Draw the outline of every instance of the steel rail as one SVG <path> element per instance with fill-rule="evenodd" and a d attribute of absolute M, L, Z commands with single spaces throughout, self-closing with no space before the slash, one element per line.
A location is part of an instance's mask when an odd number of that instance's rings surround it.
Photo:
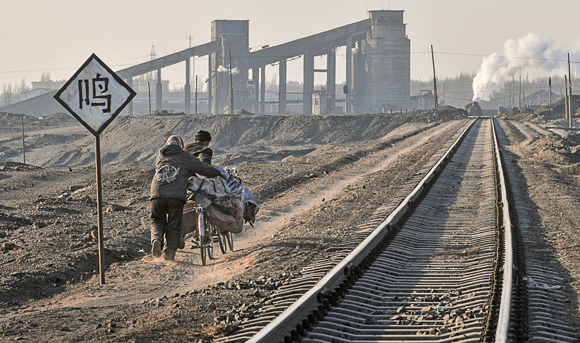
<path fill-rule="evenodd" d="M 495 127 L 496 120 L 492 118 L 492 127 L 495 155 L 500 183 L 502 212 L 504 231 L 504 259 L 501 300 L 499 307 L 499 312 L 495 338 L 495 343 L 505 343 L 508 335 L 512 293 L 513 263 L 512 238 L 512 225 L 510 217 L 507 188 L 505 175 L 497 137 Z"/>
<path fill-rule="evenodd" d="M 446 152 L 396 208 L 371 234 L 326 275 L 311 289 L 291 305 L 287 309 L 251 338 L 246 343 L 271 343 L 280 342 L 285 336 L 289 335 L 292 329 L 311 313 L 330 291 L 344 284 L 345 280 L 350 276 L 352 271 L 378 246 L 380 242 L 407 212 L 411 204 L 423 195 L 426 187 L 442 169 L 442 165 L 447 162 L 457 149 L 463 139 L 478 119 L 475 119 L 469 124 Z"/>

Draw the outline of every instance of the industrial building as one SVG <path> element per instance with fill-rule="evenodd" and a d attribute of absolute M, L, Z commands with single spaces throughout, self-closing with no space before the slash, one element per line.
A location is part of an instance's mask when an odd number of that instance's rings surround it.
<path fill-rule="evenodd" d="M 193 112 L 191 107 L 192 95 L 190 68 L 192 57 L 208 55 L 208 85 L 207 100 L 209 113 L 217 114 L 241 112 L 265 113 L 267 104 L 265 71 L 266 65 L 278 65 L 278 87 L 277 112 L 284 114 L 288 109 L 287 78 L 287 61 L 299 57 L 303 59 L 303 80 L 300 100 L 303 114 L 324 113 L 365 113 L 380 112 L 386 109 L 401 110 L 410 108 L 410 41 L 406 34 L 406 25 L 403 19 L 404 10 L 371 10 L 367 19 L 278 45 L 265 47 L 257 51 L 251 51 L 249 47 L 249 20 L 216 20 L 211 23 L 211 42 L 190 48 L 115 72 L 132 87 L 141 88 L 138 83 L 141 75 L 153 73 L 157 83 L 154 87 L 155 110 L 162 111 L 164 103 L 162 73 L 163 68 L 180 63 L 185 63 L 186 83 L 184 89 L 183 111 L 188 114 Z M 45 115 L 47 111 L 66 112 L 52 98 L 52 92 L 35 98 L 0 109 L 7 112 L 12 111 L 34 115 Z M 346 83 L 343 89 L 336 90 L 336 51 L 338 47 L 346 47 Z M 322 90 L 314 91 L 314 73 L 326 74 L 326 83 Z M 315 56 L 326 56 L 326 69 L 314 69 Z M 337 106 L 337 94 L 344 97 L 343 104 Z M 52 103 L 39 106 L 43 101 Z M 127 111 L 132 111 L 133 106 L 129 106 Z"/>

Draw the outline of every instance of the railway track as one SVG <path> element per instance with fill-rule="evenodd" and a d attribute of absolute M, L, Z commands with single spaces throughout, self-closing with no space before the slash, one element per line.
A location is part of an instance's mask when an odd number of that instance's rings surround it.
<path fill-rule="evenodd" d="M 218 342 L 493 342 L 524 341 L 526 326 L 526 292 L 521 281 L 523 267 L 515 266 L 520 273 L 513 273 L 514 263 L 522 263 L 520 253 L 513 259 L 512 247 L 518 240 L 512 240 L 510 207 L 508 203 L 508 186 L 503 174 L 503 168 L 492 119 L 476 119 L 468 126 L 431 169 L 415 177 L 416 184 L 405 198 L 378 210 L 373 218 L 361 225 L 359 234 L 337 246 L 333 259 L 316 263 L 304 269 L 301 277 L 279 289 L 259 317 L 241 324 L 238 332 Z"/>

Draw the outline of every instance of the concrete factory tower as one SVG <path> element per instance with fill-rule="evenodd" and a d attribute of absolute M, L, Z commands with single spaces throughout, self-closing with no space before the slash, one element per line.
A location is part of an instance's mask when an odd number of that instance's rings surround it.
<path fill-rule="evenodd" d="M 410 93 L 410 41 L 406 35 L 406 26 L 403 22 L 403 10 L 383 10 L 379 11 L 369 11 L 371 26 L 366 39 L 362 41 L 361 51 L 356 51 L 353 60 L 354 64 L 355 84 L 357 76 L 364 79 L 364 107 L 357 110 L 378 111 L 385 109 L 399 110 L 408 108 Z M 364 60 L 364 72 L 359 74 L 357 64 L 363 63 L 358 61 L 357 53 L 361 53 Z"/>
<path fill-rule="evenodd" d="M 238 108 L 243 108 L 244 101 L 248 101 L 251 93 L 249 92 L 244 93 L 248 79 L 249 35 L 249 20 L 216 20 L 212 22 L 211 33 L 212 41 L 221 41 L 221 49 L 209 55 L 209 69 L 210 109 L 211 113 L 231 113 L 230 102 L 230 89 L 232 85 L 235 91 L 233 95 L 236 100 Z"/>

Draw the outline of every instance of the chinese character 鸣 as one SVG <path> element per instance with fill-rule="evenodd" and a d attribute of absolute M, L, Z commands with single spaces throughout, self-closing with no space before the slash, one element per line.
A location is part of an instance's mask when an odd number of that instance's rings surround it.
<path fill-rule="evenodd" d="M 90 84 L 88 79 L 82 79 L 78 80 L 79 102 L 79 108 L 83 109 L 83 101 L 85 105 L 106 107 L 102 109 L 103 113 L 107 113 L 111 111 L 111 95 L 106 93 L 109 91 L 109 79 L 106 77 L 102 77 L 98 72 L 96 77 L 92 79 Z M 92 93 L 90 90 L 92 87 Z"/>

